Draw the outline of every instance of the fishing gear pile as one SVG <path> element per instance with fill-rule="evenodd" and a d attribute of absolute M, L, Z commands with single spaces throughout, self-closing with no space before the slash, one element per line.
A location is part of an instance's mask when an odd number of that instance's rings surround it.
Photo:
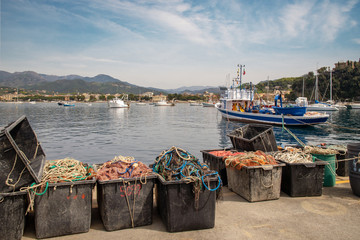
<path fill-rule="evenodd" d="M 197 184 L 201 190 L 202 186 L 211 191 L 217 190 L 221 185 L 221 180 L 217 172 L 210 171 L 206 164 L 201 164 L 197 158 L 186 151 L 182 149 L 173 146 L 169 149 L 164 151 L 157 157 L 153 166 L 153 171 L 157 173 L 163 177 L 167 181 L 180 180 L 184 180 L 190 182 L 194 182 L 196 186 Z M 209 184 L 205 184 L 205 182 L 209 182 L 210 176 L 217 176 L 219 182 L 217 187 L 213 189 L 208 188 Z"/>
<path fill-rule="evenodd" d="M 241 152 L 238 152 L 223 150 L 220 150 L 216 151 L 212 151 L 208 153 L 211 154 L 217 157 L 222 157 L 224 161 L 227 157 L 232 156 L 241 155 L 245 153 Z"/>
<path fill-rule="evenodd" d="M 278 164 L 275 159 L 274 157 L 269 154 L 265 154 L 265 153 L 259 150 L 255 152 L 244 152 L 244 154 L 237 155 L 235 156 L 231 156 L 226 159 L 225 162 L 226 167 L 230 167 L 235 168 L 240 171 L 242 167 L 247 166 L 255 166 L 266 165 L 270 164 L 274 165 Z"/>
<path fill-rule="evenodd" d="M 106 162 L 98 169 L 97 174 L 97 179 L 102 181 L 107 180 L 111 180 L 123 178 L 128 178 L 143 177 L 148 175 L 152 173 L 152 169 L 147 166 L 143 163 L 134 159 L 133 157 L 126 157 L 119 155 L 110 161 Z"/>
<path fill-rule="evenodd" d="M 275 152 L 274 151 L 273 156 L 276 160 L 280 160 L 287 163 L 309 163 L 313 162 L 312 157 L 312 155 L 310 154 L 305 153 L 300 150 L 295 150 L 291 149 L 290 151 L 284 150 L 286 151 L 281 151 Z"/>
<path fill-rule="evenodd" d="M 338 151 L 334 149 L 324 148 L 313 146 L 305 146 L 303 151 L 306 153 L 310 154 L 327 155 L 334 154 L 338 154 Z"/>
<path fill-rule="evenodd" d="M 42 178 L 41 183 L 47 183 L 69 182 L 78 181 L 91 179 L 95 177 L 95 173 L 94 169 L 90 166 L 85 165 L 81 162 L 77 160 L 69 158 L 64 159 L 48 161 L 45 163 L 44 172 Z"/>

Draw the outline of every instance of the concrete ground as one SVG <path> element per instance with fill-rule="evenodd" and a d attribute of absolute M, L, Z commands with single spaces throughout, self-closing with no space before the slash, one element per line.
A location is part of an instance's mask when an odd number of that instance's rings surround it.
<path fill-rule="evenodd" d="M 323 239 L 360 239 L 359 231 L 360 217 L 360 198 L 352 193 L 348 178 L 337 178 L 337 183 L 335 187 L 324 187 L 322 197 L 290 197 L 282 192 L 280 198 L 275 200 L 251 203 L 224 187 L 222 200 L 218 200 L 216 206 L 215 227 L 211 229 L 173 233 L 168 233 L 155 208 L 153 212 L 153 224 L 147 226 L 108 232 L 103 227 L 95 201 L 94 201 L 91 227 L 89 232 L 85 233 L 63 236 L 54 239 L 130 239 L 179 239 L 183 240 L 194 239 L 198 240 L 205 239 Z M 22 239 L 35 239 L 35 231 L 33 221 L 30 217 Z"/>

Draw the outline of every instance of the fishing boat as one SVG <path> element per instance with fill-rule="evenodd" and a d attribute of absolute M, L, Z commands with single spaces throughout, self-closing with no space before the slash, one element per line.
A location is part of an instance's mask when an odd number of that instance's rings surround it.
<path fill-rule="evenodd" d="M 274 106 L 270 108 L 266 108 L 257 103 L 254 100 L 255 89 L 250 82 L 250 89 L 242 89 L 241 83 L 242 81 L 242 75 L 246 73 L 243 70 L 243 65 L 238 65 L 238 71 L 237 78 L 233 80 L 233 85 L 225 90 L 220 99 L 220 103 L 217 103 L 215 106 L 222 115 L 226 119 L 244 122 L 249 122 L 279 125 L 285 125 L 300 126 L 313 125 L 325 123 L 330 116 L 327 114 L 315 112 L 307 112 L 306 107 L 294 106 L 282 107 L 282 101 L 281 94 L 276 96 Z M 277 105 L 277 100 L 280 100 L 280 106 Z"/>
<path fill-rule="evenodd" d="M 127 101 L 128 100 L 128 96 L 124 94 L 122 98 L 115 97 L 114 99 L 108 101 L 108 107 L 111 108 L 129 108 L 129 104 L 124 101 Z"/>
<path fill-rule="evenodd" d="M 156 102 L 155 101 L 154 106 L 175 106 L 175 104 L 173 103 L 167 102 L 164 100 L 160 100 L 162 101 Z"/>

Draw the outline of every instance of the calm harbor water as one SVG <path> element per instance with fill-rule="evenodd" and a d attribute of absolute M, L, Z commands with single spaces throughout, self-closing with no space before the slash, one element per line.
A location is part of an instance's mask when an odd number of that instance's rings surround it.
<path fill-rule="evenodd" d="M 130 109 L 122 109 L 108 108 L 106 103 L 93 103 L 89 105 L 85 103 L 77 103 L 75 107 L 67 107 L 59 106 L 55 103 L 18 104 L 12 103 L 0 103 L 0 127 L 3 127 L 14 121 L 23 115 L 27 117 L 40 142 L 48 160 L 58 159 L 69 157 L 88 163 L 101 163 L 113 159 L 116 155 L 131 156 L 147 164 L 151 164 L 161 152 L 173 146 L 183 148 L 202 160 L 200 149 L 204 150 L 231 147 L 231 143 L 226 134 L 239 127 L 245 125 L 238 122 L 230 122 L 222 118 L 215 108 L 208 108 L 192 106 L 184 103 L 180 103 L 173 107 L 158 107 L 151 105 L 138 105 L 132 103 Z M 351 142 L 360 142 L 360 131 L 337 127 L 360 128 L 360 110 L 353 109 L 351 110 L 343 109 L 331 114 L 329 122 L 338 126 L 326 124 L 317 126 L 290 128 L 293 133 L 306 144 L 317 144 L 322 143 L 346 145 Z M 278 127 L 274 127 L 275 136 L 278 144 L 297 144 L 296 140 L 289 134 Z"/>

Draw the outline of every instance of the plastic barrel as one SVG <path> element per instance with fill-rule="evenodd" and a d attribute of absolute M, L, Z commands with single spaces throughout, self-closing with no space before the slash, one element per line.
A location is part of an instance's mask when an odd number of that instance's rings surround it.
<path fill-rule="evenodd" d="M 334 154 L 324 155 L 316 154 L 312 154 L 314 162 L 315 160 L 315 158 L 328 162 L 328 163 L 325 167 L 324 177 L 324 181 L 323 186 L 326 187 L 331 187 L 335 186 L 336 178 L 336 167 L 335 169 L 336 155 Z"/>
<path fill-rule="evenodd" d="M 360 163 L 358 163 L 358 159 L 354 159 L 349 161 L 349 177 L 350 183 L 352 190 L 355 195 L 360 196 Z M 349 143 L 347 146 L 348 158 L 351 158 L 358 157 L 360 152 L 360 143 Z"/>

